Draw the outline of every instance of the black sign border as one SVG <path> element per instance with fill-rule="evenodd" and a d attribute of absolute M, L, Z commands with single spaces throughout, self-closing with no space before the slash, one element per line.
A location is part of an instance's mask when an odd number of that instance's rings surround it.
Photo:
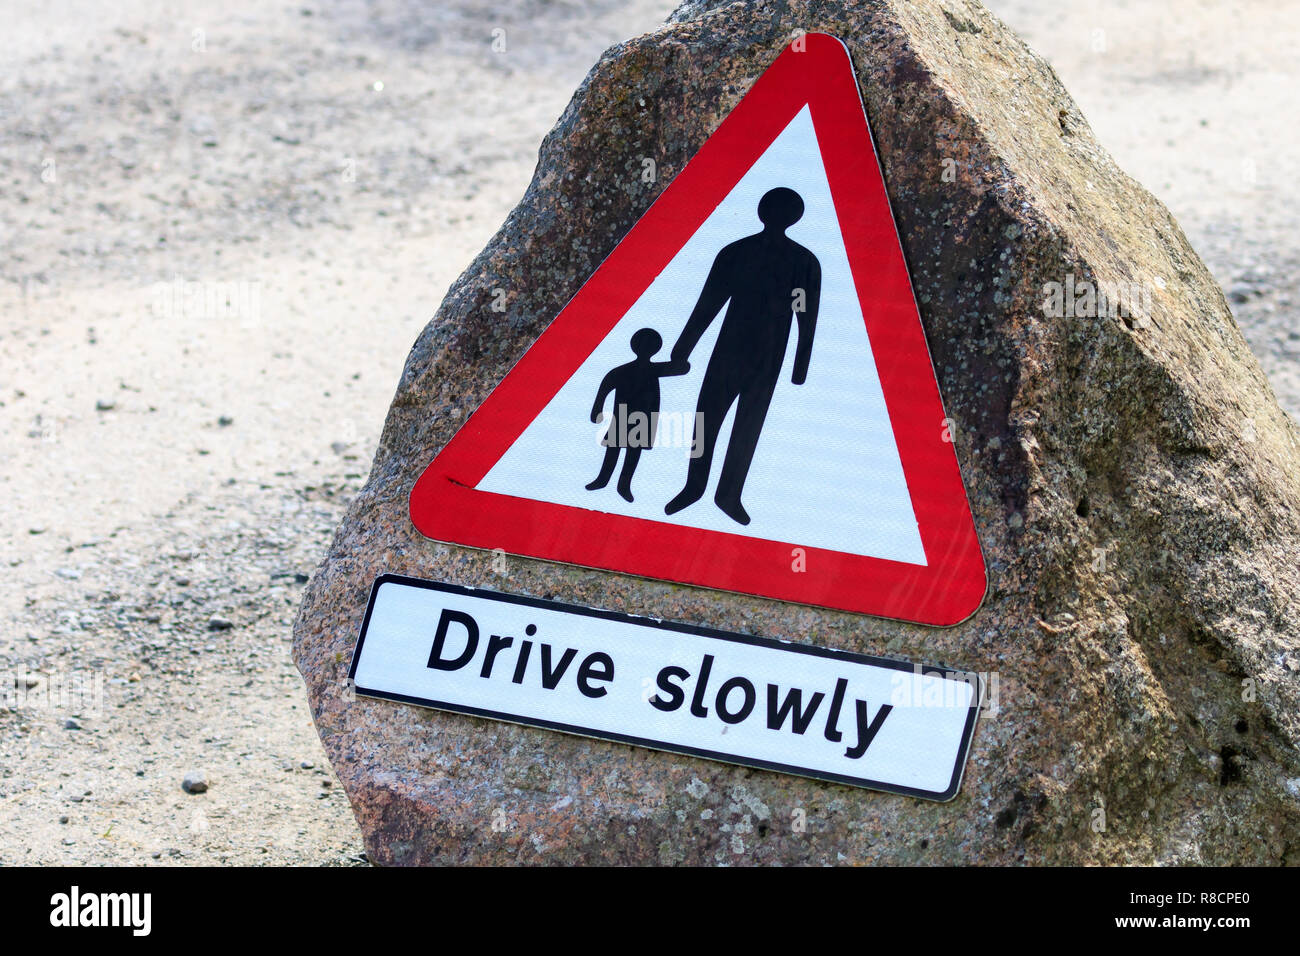
<path fill-rule="evenodd" d="M 980 674 L 876 657 L 842 650 L 740 634 L 706 626 L 675 622 L 546 599 L 510 594 L 487 589 L 421 579 L 393 573 L 383 573 L 374 580 L 347 676 L 358 695 L 566 733 L 741 766 L 940 802 L 950 802 L 959 792 L 984 694 L 983 681 Z M 546 720 L 357 686 L 355 676 L 378 593 L 382 586 L 389 583 L 584 616 L 744 644 L 915 673 L 960 679 L 975 686 L 975 695 L 967 715 L 955 766 L 948 786 L 942 793 L 725 753 Z"/>

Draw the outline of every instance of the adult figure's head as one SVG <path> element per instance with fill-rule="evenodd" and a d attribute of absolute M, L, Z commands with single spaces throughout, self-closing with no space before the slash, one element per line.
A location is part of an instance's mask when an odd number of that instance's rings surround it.
<path fill-rule="evenodd" d="M 783 232 L 802 217 L 804 210 L 804 203 L 798 193 L 791 189 L 783 187 L 777 187 L 767 192 L 761 199 L 758 205 L 758 216 L 766 228 Z"/>

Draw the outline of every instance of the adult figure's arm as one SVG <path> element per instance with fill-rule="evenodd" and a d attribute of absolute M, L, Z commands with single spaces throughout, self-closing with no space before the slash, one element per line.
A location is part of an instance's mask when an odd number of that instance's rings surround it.
<path fill-rule="evenodd" d="M 803 310 L 796 313 L 798 328 L 798 340 L 791 382 L 796 385 L 803 384 L 806 379 L 812 348 L 819 307 L 821 276 L 820 264 L 815 256 L 809 255 L 810 262 L 805 280 Z"/>
<path fill-rule="evenodd" d="M 594 423 L 600 423 L 604 416 L 603 411 L 605 402 L 609 394 L 616 387 L 616 379 L 621 367 L 612 370 L 604 376 L 598 390 L 589 419 Z"/>
<path fill-rule="evenodd" d="M 679 366 L 686 364 L 697 343 L 730 296 L 731 279 L 728 266 L 728 249 L 724 248 L 716 256 L 696 304 L 671 353 L 672 361 Z"/>

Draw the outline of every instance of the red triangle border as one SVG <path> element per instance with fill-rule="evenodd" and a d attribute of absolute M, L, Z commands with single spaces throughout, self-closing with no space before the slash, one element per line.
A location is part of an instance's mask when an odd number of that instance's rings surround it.
<path fill-rule="evenodd" d="M 421 476 L 410 495 L 410 518 L 420 533 L 435 540 L 599 569 L 938 626 L 958 624 L 978 610 L 987 589 L 985 566 L 953 445 L 945 439 L 943 406 L 874 145 L 847 47 L 834 36 L 813 32 L 785 49 Z M 923 566 L 647 520 L 475 490 L 477 485 L 805 104 L 809 106 L 928 564 Z M 795 547 L 803 548 L 805 571 L 794 571 Z"/>

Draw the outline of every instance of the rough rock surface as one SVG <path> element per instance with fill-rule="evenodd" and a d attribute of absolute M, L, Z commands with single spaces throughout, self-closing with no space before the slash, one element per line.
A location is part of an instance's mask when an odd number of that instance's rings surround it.
<path fill-rule="evenodd" d="M 363 829 L 370 858 L 380 863 L 815 863 L 1297 863 L 1300 851 L 1300 443 L 1232 319 L 1224 298 L 1166 210 L 1113 164 L 1047 65 L 978 5 L 954 0 L 686 3 L 662 30 L 612 48 L 595 66 L 542 148 L 536 177 L 518 208 L 452 289 L 410 353 L 370 476 L 309 587 L 295 631 L 294 653 L 307 682 L 318 729 Z M 834 33 L 848 42 L 873 128 L 989 569 L 990 590 L 982 610 L 961 626 L 939 630 L 514 558 L 494 568 L 492 554 L 426 542 L 407 521 L 407 493 L 422 470 L 799 28 Z M 370 581 L 386 570 L 997 674 L 999 712 L 980 724 L 961 794 L 941 805 L 348 695 L 345 676 Z M 1138 281 L 1152 294 L 1145 317 L 1053 318 L 1043 306 L 1046 283 Z M 640 183 L 641 157 L 657 160 L 660 184 Z M 491 311 L 493 289 L 506 289 L 508 312 Z"/>

